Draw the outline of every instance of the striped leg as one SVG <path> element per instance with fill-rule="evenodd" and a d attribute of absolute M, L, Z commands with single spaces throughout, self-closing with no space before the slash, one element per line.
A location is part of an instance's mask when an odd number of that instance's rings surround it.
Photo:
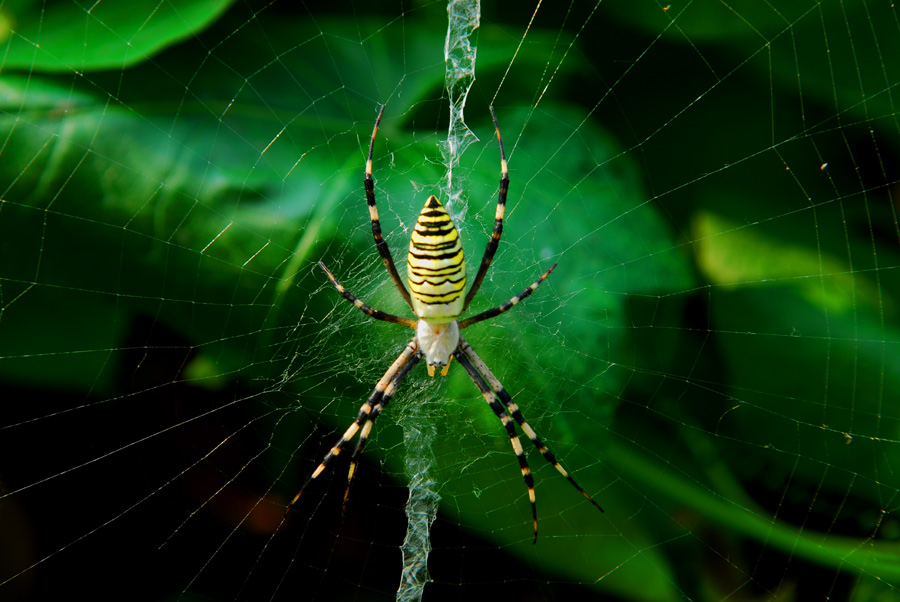
<path fill-rule="evenodd" d="M 516 433 L 513 421 L 507 413 L 497 396 L 469 359 L 465 353 L 461 354 L 457 351 L 455 355 L 494 412 L 502 422 L 507 431 L 514 451 L 518 459 L 522 475 L 528 490 L 528 494 L 532 509 L 534 534 L 533 543 L 536 543 L 538 533 L 536 503 L 534 487 L 534 480 L 519 438 Z"/>
<path fill-rule="evenodd" d="M 328 269 L 323 262 L 319 261 L 318 264 L 325 272 L 332 283 L 341 295 L 367 315 L 375 319 L 399 324 L 413 328 L 416 328 L 416 321 L 411 319 L 394 315 L 369 307 L 342 286 Z"/>
<path fill-rule="evenodd" d="M 536 289 L 549 275 L 556 267 L 556 262 L 533 283 L 527 288 L 520 293 L 501 305 L 470 317 L 459 321 L 458 325 L 460 330 L 477 323 L 494 317 L 507 311 L 524 299 L 531 295 Z"/>
<path fill-rule="evenodd" d="M 501 135 L 493 107 L 489 107 L 498 141 L 501 158 L 501 176 L 498 195 L 498 200 L 495 212 L 495 221 L 491 237 L 486 247 L 479 269 L 471 287 L 465 298 L 463 312 L 468 307 L 481 285 L 498 247 L 502 233 L 504 216 L 509 184 L 508 167 Z"/>
<path fill-rule="evenodd" d="M 455 354 L 462 364 L 462 358 L 466 357 L 489 384 L 491 389 L 504 403 L 506 408 L 523 431 L 529 438 L 548 463 L 552 465 L 587 499 L 603 513 L 603 508 L 586 492 L 562 466 L 526 421 L 520 410 L 511 397 L 481 358 L 477 355 L 469 344 L 465 340 L 460 339 L 458 350 Z"/>
<path fill-rule="evenodd" d="M 356 434 L 365 423 L 375 420 L 371 416 L 376 406 L 383 406 L 387 403 L 386 396 L 387 400 L 412 367 L 405 368 L 410 363 L 414 366 L 420 358 L 417 341 L 413 340 L 409 343 L 401 354 L 392 364 L 382 378 L 378 381 L 373 392 L 360 409 L 358 417 L 350 426 L 331 449 L 311 475 L 306 480 L 300 490 L 288 505 L 285 511 L 286 514 L 299 499 L 306 487 L 324 471 L 333 458 L 339 455 L 345 446 Z M 369 425 L 366 435 L 371 428 Z"/>
<path fill-rule="evenodd" d="M 372 158 L 375 139 L 385 106 L 383 104 L 375 123 L 370 141 L 365 171 L 364 186 L 372 227 L 373 236 L 377 249 L 394 284 L 408 305 L 412 308 L 411 298 L 400 277 L 387 244 L 383 239 L 376 202 L 372 172 L 373 168 L 373 162 Z"/>
<path fill-rule="evenodd" d="M 422 357 L 420 353 L 414 353 L 406 363 L 393 378 L 385 389 L 380 400 L 372 406 L 371 412 L 361 429 L 357 445 L 351 457 L 346 489 L 343 500 L 343 504 L 345 508 L 349 495 L 359 456 L 363 450 L 376 419 L 387 405 L 398 387 L 408 374 L 417 364 Z"/>

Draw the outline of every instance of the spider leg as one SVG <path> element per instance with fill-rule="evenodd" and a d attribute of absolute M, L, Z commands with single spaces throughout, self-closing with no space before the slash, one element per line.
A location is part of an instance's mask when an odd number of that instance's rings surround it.
<path fill-rule="evenodd" d="M 519 462 L 522 475 L 528 490 L 528 494 L 532 509 L 534 534 L 533 544 L 537 541 L 538 529 L 534 480 L 523 449 L 512 420 L 504 408 L 497 396 L 464 352 L 460 353 L 462 342 L 454 354 L 464 368 L 491 408 L 501 421 L 506 429 L 510 439 L 511 444 Z"/>
<path fill-rule="evenodd" d="M 389 399 L 395 389 L 413 366 L 417 363 L 420 357 L 417 343 L 414 338 L 405 348 L 376 385 L 374 390 L 367 400 L 361 407 L 357 419 L 351 424 L 313 472 L 306 480 L 296 495 L 286 507 L 285 515 L 299 499 L 306 487 L 324 471 L 333 458 L 339 455 L 347 443 L 353 438 L 363 425 L 374 420 L 371 415 L 378 404 L 382 407 L 388 402 L 384 398 L 386 394 Z M 366 436 L 371 429 L 371 425 L 366 432 Z"/>
<path fill-rule="evenodd" d="M 541 440 L 531 426 L 527 423 L 518 406 L 513 401 L 509 394 L 483 361 L 466 341 L 461 338 L 455 355 L 461 362 L 464 356 L 488 382 L 492 390 L 504 403 L 506 408 L 523 431 L 529 438 L 548 463 L 552 465 L 586 498 L 598 509 L 603 513 L 603 508 L 581 487 L 556 459 L 554 455 Z"/>
<path fill-rule="evenodd" d="M 367 315 L 378 320 L 399 324 L 413 328 L 416 328 L 416 321 L 409 318 L 401 317 L 372 308 L 368 306 L 343 287 L 328 269 L 323 262 L 319 261 L 318 264 L 325 272 L 332 283 L 341 295 Z"/>
<path fill-rule="evenodd" d="M 465 298 L 463 312 L 468 307 L 481 285 L 498 247 L 502 233 L 504 216 L 509 184 L 508 167 L 501 135 L 493 107 L 489 107 L 498 141 L 501 158 L 501 174 L 497 204 L 495 212 L 495 221 L 491 237 L 486 247 L 479 269 L 471 287 Z"/>
<path fill-rule="evenodd" d="M 372 226 L 373 237 L 375 241 L 376 247 L 394 284 L 409 307 L 413 308 L 410 294 L 404 285 L 395 265 L 389 248 L 382 235 L 374 188 L 374 182 L 372 174 L 373 164 L 372 158 L 375 139 L 385 106 L 383 104 L 375 123 L 370 141 L 365 171 L 364 184 L 366 198 Z"/>
<path fill-rule="evenodd" d="M 359 456 L 363 449 L 376 419 L 389 402 L 397 388 L 422 357 L 421 353 L 416 352 L 412 355 L 393 377 L 385 388 L 379 401 L 371 405 L 371 411 L 361 429 L 357 445 L 351 457 L 346 489 L 343 500 L 343 504 L 345 508 L 349 495 Z"/>
<path fill-rule="evenodd" d="M 556 267 L 556 262 L 533 283 L 527 288 L 520 293 L 501 305 L 460 321 L 457 323 L 460 330 L 477 323 L 496 316 L 507 311 L 524 299 L 531 295 L 536 289 L 549 275 Z"/>

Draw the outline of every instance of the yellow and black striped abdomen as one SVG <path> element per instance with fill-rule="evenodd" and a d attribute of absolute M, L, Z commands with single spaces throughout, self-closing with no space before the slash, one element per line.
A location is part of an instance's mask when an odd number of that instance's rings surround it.
<path fill-rule="evenodd" d="M 451 322 L 457 319 L 463 308 L 463 294 L 466 282 L 464 255 L 458 232 L 445 208 L 433 194 L 427 200 L 418 218 L 411 237 L 408 255 L 407 273 L 414 311 L 419 318 L 436 323 Z"/>

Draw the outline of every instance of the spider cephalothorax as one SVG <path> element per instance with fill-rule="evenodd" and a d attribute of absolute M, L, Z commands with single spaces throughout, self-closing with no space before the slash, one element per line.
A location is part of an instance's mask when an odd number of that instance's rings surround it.
<path fill-rule="evenodd" d="M 410 291 L 404 286 L 382 234 L 375 197 L 372 173 L 372 157 L 375 139 L 383 112 L 383 106 L 376 120 L 369 146 L 364 185 L 376 247 L 395 286 L 418 319 L 397 316 L 369 307 L 344 288 L 322 262 L 318 263 L 341 295 L 370 317 L 410 327 L 417 333 L 378 382 L 373 392 L 361 408 L 358 416 L 309 477 L 289 505 L 288 510 L 295 504 L 308 484 L 322 473 L 330 462 L 359 431 L 359 440 L 352 455 L 344 501 L 348 496 L 358 457 L 364 446 L 375 420 L 408 373 L 424 357 L 431 377 L 438 366 L 446 377 L 452 357 L 458 360 L 506 429 L 527 487 L 533 515 L 534 541 L 537 541 L 537 517 L 533 478 L 515 427 L 516 423 L 546 460 L 551 464 L 586 498 L 599 509 L 603 510 L 560 464 L 527 422 L 509 394 L 483 361 L 460 335 L 460 330 L 505 312 L 532 293 L 555 268 L 555 263 L 526 289 L 503 304 L 459 321 L 483 281 L 500 241 L 509 182 L 507 162 L 499 127 L 492 107 L 491 112 L 501 156 L 501 176 L 493 231 L 472 286 L 463 298 L 466 282 L 466 266 L 458 232 L 447 211 L 436 196 L 429 197 L 420 213 L 411 236 L 407 261 L 407 280 Z"/>

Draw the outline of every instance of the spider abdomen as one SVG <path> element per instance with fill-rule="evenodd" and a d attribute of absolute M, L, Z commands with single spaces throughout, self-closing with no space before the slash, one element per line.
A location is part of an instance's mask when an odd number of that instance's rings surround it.
<path fill-rule="evenodd" d="M 463 308 L 463 293 L 466 283 L 466 274 L 464 256 L 458 232 L 445 208 L 433 194 L 427 200 L 417 220 L 411 237 L 407 261 L 407 273 L 413 308 L 417 317 L 436 324 L 451 322 L 457 319 Z"/>

